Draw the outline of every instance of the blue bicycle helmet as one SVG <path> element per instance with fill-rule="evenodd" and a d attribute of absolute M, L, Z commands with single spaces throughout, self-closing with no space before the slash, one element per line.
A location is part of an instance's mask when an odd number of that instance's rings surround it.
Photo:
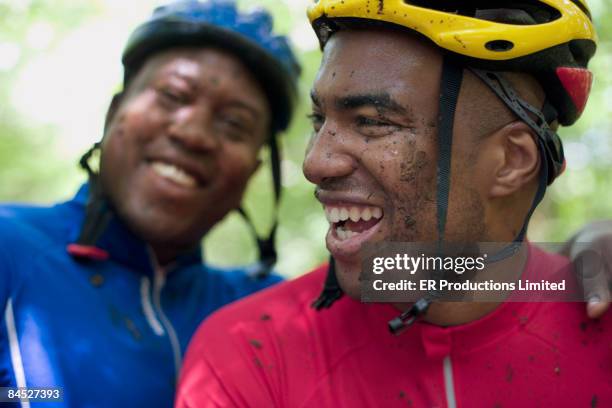
<path fill-rule="evenodd" d="M 168 48 L 180 46 L 216 46 L 232 52 L 246 65 L 263 87 L 271 107 L 273 133 L 286 129 L 290 121 L 294 105 L 300 68 L 285 36 L 274 35 L 272 17 L 265 10 L 259 9 L 249 13 L 240 13 L 233 0 L 181 0 L 156 8 L 151 18 L 137 28 L 130 37 L 124 51 L 122 59 L 125 70 L 124 84 L 128 83 L 151 55 Z"/>

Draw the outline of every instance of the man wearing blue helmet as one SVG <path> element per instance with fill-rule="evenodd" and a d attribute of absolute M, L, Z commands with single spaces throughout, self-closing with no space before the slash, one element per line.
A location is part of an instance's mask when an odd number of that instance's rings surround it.
<path fill-rule="evenodd" d="M 200 321 L 218 307 L 281 280 L 267 274 L 275 259 L 272 237 L 258 240 L 262 260 L 255 269 L 221 271 L 203 264 L 199 245 L 203 236 L 230 211 L 238 208 L 247 183 L 259 165 L 258 153 L 264 144 L 270 144 L 276 192 L 280 185 L 275 137 L 290 121 L 299 67 L 285 38 L 273 34 L 271 17 L 262 10 L 242 15 L 231 1 L 212 0 L 207 2 L 183 1 L 156 9 L 151 19 L 136 29 L 130 38 L 122 59 L 125 69 L 124 90 L 114 97 L 107 115 L 103 140 L 80 160 L 90 177 L 73 200 L 47 208 L 0 206 L 0 304 L 3 312 L 0 330 L 0 387 L 53 387 L 62 391 L 60 406 L 171 406 L 183 351 Z M 99 169 L 92 169 L 90 157 L 99 151 Z"/>

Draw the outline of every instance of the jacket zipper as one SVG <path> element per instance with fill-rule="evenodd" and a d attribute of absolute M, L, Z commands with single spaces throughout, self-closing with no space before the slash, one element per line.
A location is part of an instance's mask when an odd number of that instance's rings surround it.
<path fill-rule="evenodd" d="M 455 408 L 457 407 L 455 390 L 454 386 L 454 382 L 452 362 L 450 355 L 449 355 L 444 358 L 443 362 L 444 384 L 447 406 L 449 408 Z"/>
<path fill-rule="evenodd" d="M 162 337 L 165 333 L 164 328 L 158 319 L 154 310 L 153 305 L 151 299 L 151 285 L 149 277 L 142 277 L 140 289 L 141 293 L 141 303 L 144 314 L 148 324 L 152 330 L 156 335 Z"/>
<path fill-rule="evenodd" d="M 174 328 L 162 309 L 161 302 L 161 292 L 165 284 L 165 278 L 164 271 L 154 262 L 155 267 L 153 297 L 153 303 L 160 321 L 165 330 L 168 335 L 172 349 L 175 368 L 175 379 L 177 382 L 182 362 L 182 358 L 179 340 Z"/>

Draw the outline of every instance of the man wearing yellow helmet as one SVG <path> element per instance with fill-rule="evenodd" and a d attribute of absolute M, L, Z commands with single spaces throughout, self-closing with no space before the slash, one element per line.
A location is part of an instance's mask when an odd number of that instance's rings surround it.
<path fill-rule="evenodd" d="M 230 306 L 209 319 L 194 338 L 187 356 L 178 396 L 178 406 L 381 407 L 611 406 L 612 317 L 586 322 L 580 303 L 440 302 L 429 290 L 416 303 L 360 303 L 363 247 L 387 241 L 447 243 L 524 242 L 528 220 L 548 186 L 564 169 L 563 149 L 555 128 L 575 122 L 584 108 L 592 79 L 586 65 L 595 51 L 596 37 L 584 1 L 543 0 L 466 2 L 383 0 L 319 0 L 308 12 L 325 54 L 312 91 L 314 132 L 304 162 L 304 175 L 314 183 L 330 223 L 326 244 L 333 258 L 329 266 Z M 523 275 L 570 270 L 566 259 L 528 245 Z"/>

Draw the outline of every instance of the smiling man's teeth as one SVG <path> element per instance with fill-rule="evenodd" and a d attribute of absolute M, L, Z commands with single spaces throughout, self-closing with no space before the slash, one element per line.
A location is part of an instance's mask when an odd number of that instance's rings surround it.
<path fill-rule="evenodd" d="M 359 233 L 344 229 L 344 227 L 337 227 L 336 230 L 336 234 L 340 240 L 345 240 L 353 237 L 354 236 L 358 235 Z"/>
<path fill-rule="evenodd" d="M 340 208 L 339 215 L 339 217 L 340 221 L 344 221 L 348 220 L 349 216 L 349 210 L 346 208 Z"/>
<path fill-rule="evenodd" d="M 378 219 L 382 218 L 383 213 L 381 208 L 377 207 L 356 206 L 346 207 L 332 207 L 326 206 L 325 209 L 326 218 L 331 223 L 336 223 L 350 220 L 357 223 L 359 220 L 368 221 L 373 218 Z"/>
<path fill-rule="evenodd" d="M 326 215 L 329 222 L 336 223 L 340 221 L 339 210 L 339 209 L 335 207 L 328 211 L 326 208 Z"/>
<path fill-rule="evenodd" d="M 167 163 L 161 162 L 153 162 L 151 166 L 154 172 L 160 176 L 165 178 L 179 185 L 186 187 L 195 187 L 197 183 L 196 179 L 191 176 L 181 169 L 173 165 Z"/>

